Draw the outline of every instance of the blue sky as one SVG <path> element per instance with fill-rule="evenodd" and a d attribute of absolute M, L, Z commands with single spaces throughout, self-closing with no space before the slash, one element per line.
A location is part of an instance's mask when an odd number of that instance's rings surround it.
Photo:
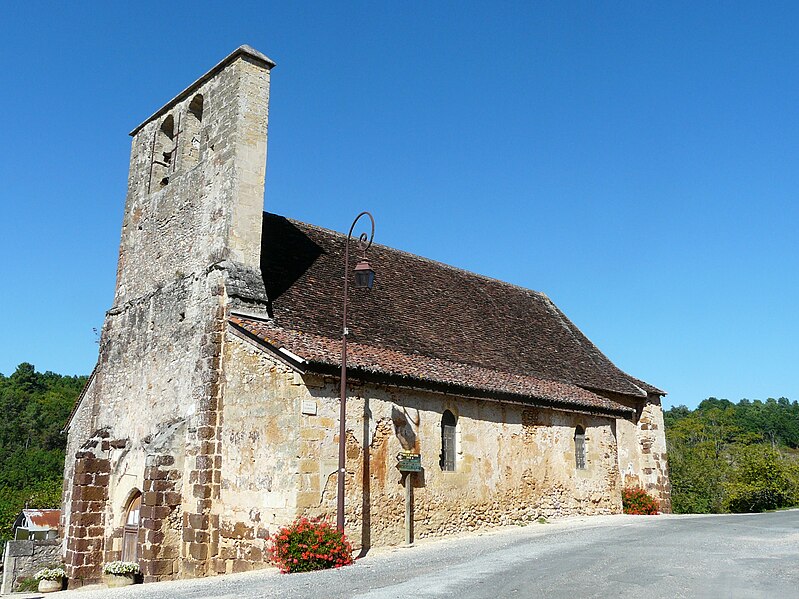
<path fill-rule="evenodd" d="M 797 190 L 799 186 L 799 5 L 771 3 L 424 2 L 193 3 L 32 3 L 5 6 L 0 32 L 2 133 L 0 148 L 0 247 L 3 257 L 0 303 L 0 373 L 10 374 L 23 360 L 59 373 L 89 373 L 96 359 L 95 335 L 112 300 L 130 146 L 128 132 L 238 45 L 248 43 L 277 61 L 272 80 L 266 210 L 344 232 L 363 208 L 374 212 L 379 242 L 544 292 L 621 368 L 670 392 L 665 405 L 695 405 L 705 397 L 799 399 Z"/>

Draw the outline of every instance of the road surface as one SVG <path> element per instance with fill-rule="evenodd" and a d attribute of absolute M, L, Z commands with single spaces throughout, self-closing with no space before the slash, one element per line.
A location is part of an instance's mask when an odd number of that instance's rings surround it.
<path fill-rule="evenodd" d="M 460 599 L 538 598 L 643 597 L 649 599 L 691 597 L 736 598 L 799 598 L 799 509 L 766 514 L 694 516 L 612 516 L 573 518 L 547 524 L 532 524 L 454 539 L 422 542 L 413 547 L 375 550 L 352 566 L 322 572 L 282 575 L 273 570 L 196 580 L 139 585 L 122 589 L 66 592 L 58 595 L 64 599 L 137 599 L 161 597 L 179 599 L 287 597 L 368 599 L 456 597 Z"/>

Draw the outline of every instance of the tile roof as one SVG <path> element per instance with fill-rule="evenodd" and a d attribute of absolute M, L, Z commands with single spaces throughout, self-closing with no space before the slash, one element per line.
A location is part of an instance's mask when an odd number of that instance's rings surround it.
<path fill-rule="evenodd" d="M 60 509 L 23 509 L 22 513 L 24 520 L 24 529 L 31 531 L 54 530 L 58 529 L 61 512 Z"/>
<path fill-rule="evenodd" d="M 348 341 L 348 369 L 364 380 L 384 381 L 405 386 L 449 391 L 463 395 L 520 402 L 569 410 L 616 415 L 628 415 L 633 410 L 622 405 L 572 384 L 545 380 L 523 374 L 503 372 L 469 364 L 404 352 L 399 350 Z M 239 333 L 263 345 L 300 370 L 337 374 L 340 368 L 341 340 L 305 332 L 281 328 L 272 322 L 233 314 L 228 321 Z"/>
<path fill-rule="evenodd" d="M 598 408 L 598 396 L 590 391 L 611 392 L 643 399 L 647 393 L 665 393 L 621 371 L 543 294 L 377 244 L 370 248 L 368 257 L 377 274 L 372 291 L 350 289 L 348 326 L 350 346 L 364 371 L 489 391 L 560 399 Z M 236 322 L 261 340 L 272 338 L 308 361 L 331 366 L 338 362 L 342 315 L 345 235 L 264 212 L 261 263 L 271 322 Z M 357 251 L 351 255 L 351 265 L 358 259 Z"/>

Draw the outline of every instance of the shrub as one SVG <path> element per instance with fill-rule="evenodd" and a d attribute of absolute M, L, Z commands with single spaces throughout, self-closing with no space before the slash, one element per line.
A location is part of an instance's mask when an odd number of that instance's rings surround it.
<path fill-rule="evenodd" d="M 798 492 L 796 480 L 792 467 L 776 450 L 760 445 L 754 445 L 738 449 L 735 455 L 737 467 L 726 487 L 727 493 L 726 506 L 730 512 L 760 512 L 793 505 L 797 500 Z"/>
<path fill-rule="evenodd" d="M 38 571 L 33 577 L 38 581 L 43 580 L 60 581 L 67 575 L 64 569 L 60 567 L 54 567 L 52 568 L 45 568 Z"/>
<path fill-rule="evenodd" d="M 623 510 L 625 514 L 646 515 L 655 515 L 659 513 L 657 501 L 642 489 L 637 488 L 625 488 L 622 492 L 622 498 Z"/>
<path fill-rule="evenodd" d="M 342 566 L 353 563 L 351 546 L 344 534 L 339 532 L 324 520 L 310 520 L 306 518 L 299 518 L 287 527 L 279 529 L 272 539 L 272 559 L 283 573 L 303 572 Z"/>
<path fill-rule="evenodd" d="M 126 575 L 134 575 L 140 573 L 140 568 L 138 564 L 134 562 L 114 561 L 105 564 L 103 568 L 103 574 Z"/>

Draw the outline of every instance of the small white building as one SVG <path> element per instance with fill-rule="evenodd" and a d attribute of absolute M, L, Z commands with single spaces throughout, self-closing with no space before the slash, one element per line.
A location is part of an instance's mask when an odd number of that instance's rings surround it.
<path fill-rule="evenodd" d="M 23 509 L 15 520 L 12 531 L 12 535 L 15 540 L 47 540 L 56 539 L 58 535 L 58 527 L 61 513 L 61 509 Z"/>

